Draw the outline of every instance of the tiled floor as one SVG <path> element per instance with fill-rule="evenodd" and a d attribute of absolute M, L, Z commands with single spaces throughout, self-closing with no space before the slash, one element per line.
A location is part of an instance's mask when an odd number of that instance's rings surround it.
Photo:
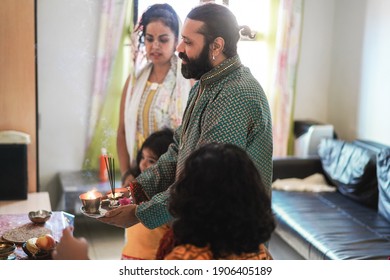
<path fill-rule="evenodd" d="M 124 229 L 119 228 L 109 225 L 107 225 L 89 217 L 81 216 L 76 216 L 75 221 L 75 227 L 74 236 L 83 237 L 87 239 L 90 245 L 89 248 L 89 255 L 91 259 L 98 260 L 119 260 L 121 255 L 121 251 L 124 244 Z M 275 260 L 298 260 L 303 259 L 300 255 L 293 250 L 282 240 L 276 235 L 274 235 L 269 242 L 269 249 Z"/>
<path fill-rule="evenodd" d="M 83 237 L 87 239 L 89 243 L 89 255 L 91 259 L 96 260 L 118 260 L 121 258 L 121 254 L 122 248 L 124 244 L 124 229 L 109 225 L 103 223 L 91 218 L 84 216 L 77 215 L 75 219 L 75 223 L 74 236 L 79 237 Z"/>

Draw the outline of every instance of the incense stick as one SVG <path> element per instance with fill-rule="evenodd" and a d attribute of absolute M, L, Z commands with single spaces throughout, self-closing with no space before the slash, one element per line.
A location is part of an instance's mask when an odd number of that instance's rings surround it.
<path fill-rule="evenodd" d="M 105 160 L 108 176 L 111 189 L 113 199 L 114 197 L 115 199 L 115 166 L 114 159 L 110 156 L 105 156 Z"/>

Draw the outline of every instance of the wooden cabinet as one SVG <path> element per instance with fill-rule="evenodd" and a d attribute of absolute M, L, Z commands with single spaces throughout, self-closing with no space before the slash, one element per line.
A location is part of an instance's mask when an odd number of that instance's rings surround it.
<path fill-rule="evenodd" d="M 1 0 L 0 3 L 0 130 L 15 130 L 24 132 L 30 135 L 32 141 L 28 146 L 28 192 L 37 192 L 37 117 L 36 98 L 37 100 L 36 85 L 35 18 L 35 0 Z"/>

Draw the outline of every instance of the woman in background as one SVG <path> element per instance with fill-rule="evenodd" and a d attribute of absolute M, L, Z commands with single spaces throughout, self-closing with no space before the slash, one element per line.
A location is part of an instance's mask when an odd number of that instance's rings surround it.
<path fill-rule="evenodd" d="M 133 73 L 126 82 L 121 99 L 119 124 L 117 132 L 117 147 L 123 186 L 127 186 L 131 178 L 131 173 L 136 164 L 136 156 L 146 138 L 153 132 L 166 127 L 173 129 L 177 128 L 181 123 L 183 113 L 191 86 L 191 82 L 182 76 L 180 62 L 176 56 L 175 51 L 178 41 L 180 21 L 177 14 L 169 4 L 156 4 L 149 7 L 143 14 L 135 31 L 138 37 L 138 47 L 136 47 L 137 61 L 143 54 L 143 49 L 146 54 L 147 64 L 139 70 L 136 64 Z"/>

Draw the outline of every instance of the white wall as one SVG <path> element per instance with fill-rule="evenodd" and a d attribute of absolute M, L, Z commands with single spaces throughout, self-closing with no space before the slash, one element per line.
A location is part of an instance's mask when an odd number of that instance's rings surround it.
<path fill-rule="evenodd" d="M 332 51 L 332 64 L 329 85 L 329 117 L 328 119 L 330 123 L 334 124 L 340 138 L 351 140 L 357 137 L 358 119 L 358 109 L 359 97 L 361 94 L 360 89 L 361 81 L 367 77 L 361 76 L 362 58 L 362 51 L 364 39 L 364 27 L 366 8 L 366 0 L 340 0 L 335 2 L 335 8 L 334 31 Z"/>
<path fill-rule="evenodd" d="M 384 0 L 305 0 L 304 18 L 302 34 L 301 59 L 298 71 L 297 91 L 295 119 L 309 119 L 333 124 L 339 137 L 346 140 L 352 140 L 356 138 L 371 140 L 390 145 L 390 126 L 387 121 L 390 117 L 390 81 L 388 77 L 390 72 L 390 37 L 388 33 L 390 29 L 390 1 Z"/>
<path fill-rule="evenodd" d="M 38 135 L 39 139 L 39 171 L 40 191 L 50 190 L 53 208 L 58 198 L 55 194 L 58 187 L 58 171 L 80 170 L 84 154 L 89 97 L 92 89 L 99 22 L 101 1 L 59 0 L 37 0 L 37 7 L 38 99 L 39 125 Z"/>
<path fill-rule="evenodd" d="M 294 118 L 298 120 L 313 120 L 325 123 L 328 121 L 328 103 L 329 81 L 331 63 L 333 27 L 334 0 L 304 0 L 303 23 L 301 41 L 300 61 L 298 66 Z"/>
<path fill-rule="evenodd" d="M 390 82 L 390 38 L 389 34 L 390 30 L 390 1 L 386 0 L 368 0 L 367 4 L 365 26 L 364 30 L 365 34 L 362 53 L 362 66 L 361 71 L 360 98 L 357 105 L 358 109 L 358 115 L 357 136 L 361 138 L 374 139 L 385 144 L 390 145 Z"/>

